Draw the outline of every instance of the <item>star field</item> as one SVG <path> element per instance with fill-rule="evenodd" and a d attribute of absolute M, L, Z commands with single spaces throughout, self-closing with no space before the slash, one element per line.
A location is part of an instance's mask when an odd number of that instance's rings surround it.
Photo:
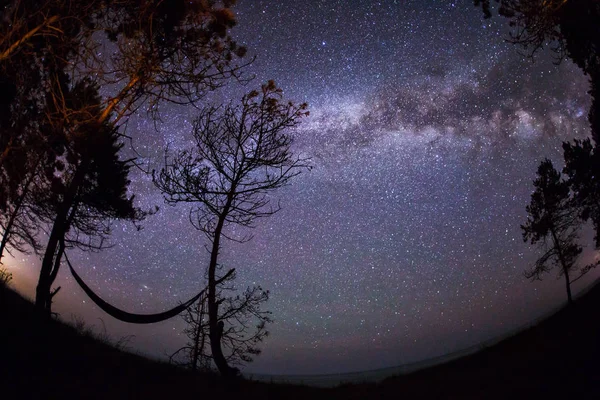
<path fill-rule="evenodd" d="M 253 228 L 254 240 L 244 244 L 224 242 L 220 263 L 238 270 L 238 288 L 257 283 L 272 293 L 267 306 L 275 317 L 262 353 L 247 370 L 271 373 L 333 373 L 394 366 L 456 351 L 511 331 L 538 318 L 566 301 L 562 282 L 549 275 L 544 282 L 529 283 L 522 275 L 539 253 L 522 242 L 519 224 L 524 224 L 536 166 L 546 156 L 561 164 L 561 141 L 588 136 L 588 82 L 579 69 L 567 61 L 555 66 L 550 52 L 541 52 L 532 63 L 506 42 L 506 21 L 498 17 L 486 21 L 470 1 L 244 1 L 236 7 L 239 23 L 233 34 L 257 57 L 247 73 L 257 76 L 246 88 L 235 83 L 206 100 L 234 99 L 267 79 L 273 79 L 284 89 L 286 98 L 309 103 L 311 114 L 295 131 L 297 152 L 312 157 L 313 170 L 297 177 L 290 185 L 272 195 L 284 209 Z M 136 170 L 132 189 L 141 207 L 161 206 L 160 212 L 146 220 L 140 233 L 131 225 L 115 223 L 112 248 L 96 254 L 72 253 L 71 259 L 91 286 L 115 305 L 133 312 L 158 312 L 190 298 L 200 287 L 208 257 L 205 238 L 189 224 L 186 206 L 167 207 L 148 176 Z M 99 327 L 101 317 L 112 336 L 135 335 L 131 347 L 161 358 L 184 344 L 181 319 L 150 326 L 134 327 L 111 320 L 91 304 L 63 269 L 58 279 L 64 287 L 57 299 L 57 309 L 65 318 L 77 312 Z M 147 168 L 160 168 L 165 144 L 177 149 L 190 144 L 194 108 L 167 107 L 157 131 L 143 113 L 129 123 L 128 130 Z M 24 257 L 16 265 L 17 284 L 31 294 L 40 260 Z M 597 276 L 593 274 L 575 284 L 577 292 Z M 588 247 L 583 258 L 594 258 L 587 231 Z"/>

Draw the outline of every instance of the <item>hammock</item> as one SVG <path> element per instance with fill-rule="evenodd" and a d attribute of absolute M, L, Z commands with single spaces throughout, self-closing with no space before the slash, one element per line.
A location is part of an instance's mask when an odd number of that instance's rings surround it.
<path fill-rule="evenodd" d="M 66 261 L 75 280 L 91 300 L 100 308 L 108 314 L 121 321 L 136 324 L 149 324 L 164 321 L 177 315 L 189 307 L 199 299 L 205 291 L 203 290 L 195 296 L 186 302 L 170 310 L 161 313 L 153 314 L 133 314 L 119 309 L 109 304 L 92 291 L 83 281 L 75 271 L 72 266 L 65 251 L 64 256 Z"/>

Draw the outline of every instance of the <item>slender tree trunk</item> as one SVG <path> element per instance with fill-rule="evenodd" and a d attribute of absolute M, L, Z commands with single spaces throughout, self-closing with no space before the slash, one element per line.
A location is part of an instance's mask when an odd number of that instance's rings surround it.
<path fill-rule="evenodd" d="M 51 304 L 51 286 L 55 278 L 58 271 L 56 268 L 60 263 L 60 259 L 64 250 L 63 243 L 65 235 L 69 228 L 69 223 L 73 215 L 68 216 L 69 211 L 74 204 L 75 197 L 81 182 L 85 174 L 83 166 L 79 166 L 76 171 L 74 176 L 70 183 L 63 200 L 60 205 L 54 221 L 43 259 L 36 291 L 35 310 L 40 314 L 50 315 L 51 310 L 48 305 Z M 60 243 L 62 250 L 58 247 Z"/>
<path fill-rule="evenodd" d="M 63 254 L 65 249 L 65 245 L 63 240 L 59 240 L 59 245 L 56 256 L 54 260 L 54 265 L 52 270 L 50 274 L 48 287 L 50 291 L 48 297 L 46 301 L 46 305 L 45 307 L 48 313 L 51 313 L 52 300 L 59 290 L 60 290 L 60 286 L 53 290 L 51 290 L 52 285 L 56 279 L 60 266 Z"/>
<path fill-rule="evenodd" d="M 568 298 L 568 304 L 571 305 L 573 304 L 571 289 L 570 284 L 570 279 L 568 270 L 565 268 L 563 268 L 564 273 L 565 277 L 567 294 Z"/>
<path fill-rule="evenodd" d="M 216 289 L 217 284 L 216 275 L 216 271 L 219 249 L 220 251 L 220 239 L 226 216 L 231 205 L 232 199 L 230 196 L 219 218 L 215 229 L 211 252 L 211 257 L 208 272 L 208 297 L 209 333 L 212 357 L 218 369 L 223 377 L 228 378 L 235 377 L 236 373 L 235 369 L 231 368 L 228 364 L 224 356 L 221 345 L 221 338 L 222 330 L 218 325 L 218 305 L 216 301 Z"/>
<path fill-rule="evenodd" d="M 2 259 L 4 255 L 4 251 L 10 237 L 12 233 L 12 228 L 19 212 L 22 204 L 22 195 L 16 204 L 15 203 L 15 208 L 11 214 L 8 221 L 3 234 L 2 240 L 0 243 L 0 264 L 2 263 Z"/>
<path fill-rule="evenodd" d="M 29 176 L 23 188 L 23 191 L 17 200 L 15 207 L 9 218 L 3 234 L 2 240 L 0 243 L 0 265 L 4 254 L 4 251 L 7 245 L 11 235 L 13 226 L 29 191 L 38 163 Z"/>
<path fill-rule="evenodd" d="M 51 310 L 47 308 L 50 298 L 50 291 L 52 283 L 51 277 L 58 245 L 60 238 L 64 237 L 64 231 L 65 213 L 60 210 L 55 219 L 47 245 L 43 259 L 36 291 L 35 310 L 40 314 L 49 314 Z M 60 207 L 64 209 L 64 202 Z"/>
<path fill-rule="evenodd" d="M 193 371 L 197 370 L 199 355 L 201 350 L 200 347 L 200 337 L 203 336 L 203 330 L 202 321 L 204 310 L 204 295 L 199 300 L 199 311 L 197 315 L 196 327 L 194 339 L 194 346 L 192 356 L 192 369 Z"/>
<path fill-rule="evenodd" d="M 206 339 L 205 328 L 203 324 L 200 336 L 200 343 L 198 353 L 198 358 L 202 357 L 203 367 L 204 368 L 207 366 L 206 361 L 204 357 L 204 351 L 206 343 Z M 204 316 L 205 312 L 203 309 L 203 314 Z"/>
<path fill-rule="evenodd" d="M 570 285 L 570 280 L 567 266 L 564 257 L 561 244 L 557 237 L 557 236 L 553 229 L 551 229 L 551 233 L 553 238 L 554 245 L 557 250 L 562 269 L 565 276 L 567 294 L 568 298 L 568 304 L 571 305 L 573 304 L 572 295 Z"/>
<path fill-rule="evenodd" d="M 2 240 L 0 243 L 0 264 L 2 264 L 2 260 L 4 252 L 8 239 L 10 235 L 10 230 L 12 227 L 14 214 L 12 214 L 7 225 L 7 226 L 4 231 L 3 235 Z"/>

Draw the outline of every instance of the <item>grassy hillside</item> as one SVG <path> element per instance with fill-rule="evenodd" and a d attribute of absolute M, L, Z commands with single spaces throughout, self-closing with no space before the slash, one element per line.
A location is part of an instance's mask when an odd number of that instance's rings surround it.
<path fill-rule="evenodd" d="M 600 322 L 599 317 L 600 289 L 598 285 L 579 299 L 572 310 L 563 310 L 537 326 L 476 354 L 435 367 L 400 377 L 389 378 L 379 384 L 350 385 L 329 389 L 240 381 L 232 383 L 223 381 L 217 376 L 193 373 L 119 350 L 74 328 L 55 321 L 42 322 L 34 319 L 32 304 L 13 291 L 6 291 L 0 298 L 0 398 L 93 399 L 146 398 L 152 399 L 213 398 L 268 399 L 333 399 L 398 398 L 411 399 L 430 398 L 453 399 L 511 399 L 524 398 L 600 399 Z"/>

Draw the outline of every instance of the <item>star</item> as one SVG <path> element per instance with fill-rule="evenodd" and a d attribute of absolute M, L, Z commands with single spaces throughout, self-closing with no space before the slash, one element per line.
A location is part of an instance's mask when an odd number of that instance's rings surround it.
<path fill-rule="evenodd" d="M 444 1 L 353 1 L 269 2 L 260 0 L 238 2 L 235 35 L 256 59 L 245 73 L 256 78 L 246 85 L 233 82 L 206 101 L 230 101 L 271 78 L 283 88 L 285 99 L 309 103 L 311 115 L 296 129 L 294 151 L 312 157 L 313 170 L 302 174 L 272 197 L 284 207 L 278 214 L 259 222 L 249 243 L 224 242 L 220 256 L 222 264 L 236 268 L 238 289 L 257 284 L 272 292 L 267 306 L 275 318 L 262 353 L 246 370 L 271 373 L 336 373 L 401 365 L 457 351 L 515 330 L 546 313 L 564 300 L 560 282 L 529 283 L 521 273 L 534 262 L 537 252 L 522 242 L 519 225 L 523 223 L 537 164 L 546 156 L 561 164 L 561 141 L 589 136 L 587 78 L 570 62 L 553 65 L 550 53 L 541 53 L 534 65 L 503 40 L 507 27 L 495 20 L 483 21 L 480 10 Z M 205 237 L 190 225 L 187 206 L 167 207 L 147 174 L 133 169 L 131 190 L 142 208 L 160 207 L 160 211 L 146 220 L 139 232 L 130 225 L 115 223 L 111 239 L 114 247 L 96 254 L 73 252 L 72 259 L 90 284 L 117 305 L 132 312 L 158 312 L 190 298 L 201 287 L 208 258 Z M 192 146 L 191 125 L 198 110 L 172 105 L 156 128 L 142 111 L 127 125 L 143 163 L 151 169 L 160 169 L 166 144 L 174 149 Z M 137 329 L 131 347 L 158 357 L 184 345 L 183 320 Z M 90 320 L 104 316 L 88 302 L 65 273 L 57 311 L 64 315 L 77 311 Z M 116 337 L 132 334 L 131 327 L 105 318 L 108 331 Z M 38 269 L 40 260 L 30 257 L 19 263 Z M 592 273 L 579 287 L 595 278 Z"/>

